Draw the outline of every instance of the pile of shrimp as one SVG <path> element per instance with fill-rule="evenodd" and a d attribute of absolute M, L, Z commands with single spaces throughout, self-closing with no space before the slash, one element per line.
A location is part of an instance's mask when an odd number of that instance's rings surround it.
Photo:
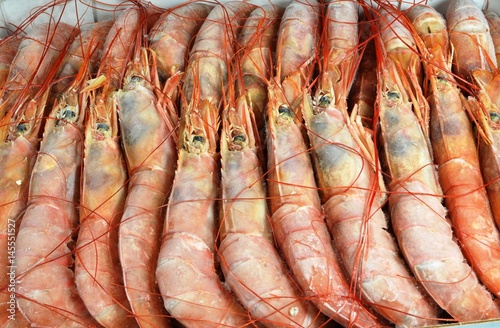
<path fill-rule="evenodd" d="M 292 0 L 281 6 L 262 1 L 259 5 L 244 1 L 189 1 L 171 8 L 161 8 L 141 0 L 127 1 L 108 13 L 111 19 L 87 24 L 76 16 L 74 24 L 62 22 L 55 9 L 66 6 L 66 0 L 56 0 L 35 10 L 0 42 L 0 326 L 10 327 L 420 327 L 500 318 L 500 91 L 500 19 L 495 12 L 478 7 L 474 0 L 450 0 L 444 16 L 422 1 L 404 5 L 384 0 Z M 110 10 L 104 2 L 94 1 L 92 10 Z M 47 22 L 30 26 L 37 16 L 51 17 Z"/>

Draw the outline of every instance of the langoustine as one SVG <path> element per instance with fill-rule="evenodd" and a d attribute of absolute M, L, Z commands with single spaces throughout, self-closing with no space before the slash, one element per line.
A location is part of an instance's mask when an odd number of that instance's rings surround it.
<path fill-rule="evenodd" d="M 383 150 L 381 155 L 387 175 L 388 188 L 390 192 L 389 207 L 393 228 L 401 250 L 409 267 L 417 279 L 441 308 L 447 311 L 455 320 L 462 321 L 478 320 L 499 317 L 500 309 L 490 293 L 481 285 L 472 269 L 467 263 L 458 244 L 454 238 L 451 225 L 446 215 L 446 210 L 442 204 L 442 193 L 432 158 L 426 121 L 428 106 L 418 83 L 414 68 L 419 65 L 420 58 L 415 49 L 415 43 L 408 27 L 409 22 L 392 8 L 387 6 L 379 10 L 380 18 L 379 31 L 386 30 L 380 36 L 377 44 L 379 84 L 377 102 L 380 120 L 381 139 Z M 407 41 L 401 43 L 400 37 Z"/>
<path fill-rule="evenodd" d="M 319 79 L 319 85 L 313 100 L 305 102 L 304 115 L 312 150 L 318 183 L 321 191 L 325 212 L 327 225 L 332 235 L 333 243 L 356 295 L 362 295 L 377 312 L 400 327 L 413 327 L 430 325 L 436 323 L 437 307 L 424 291 L 415 283 L 402 258 L 394 238 L 388 231 L 387 218 L 382 210 L 385 200 L 385 190 L 371 135 L 364 131 L 356 112 L 349 118 L 347 106 L 347 95 L 354 76 L 359 59 L 357 54 L 358 32 L 358 8 L 354 2 L 344 1 L 332 1 L 327 8 L 322 69 Z"/>

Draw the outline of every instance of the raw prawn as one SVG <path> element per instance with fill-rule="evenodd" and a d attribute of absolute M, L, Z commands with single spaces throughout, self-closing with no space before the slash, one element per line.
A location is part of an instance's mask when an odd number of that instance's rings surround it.
<path fill-rule="evenodd" d="M 22 37 L 16 34 L 13 34 L 8 37 L 0 41 L 0 88 L 3 88 L 9 77 L 9 73 L 12 61 L 17 53 Z"/>
<path fill-rule="evenodd" d="M 168 204 L 162 242 L 156 274 L 165 307 L 173 317 L 188 327 L 227 326 L 236 327 L 248 324 L 250 318 L 231 293 L 224 288 L 215 270 L 215 259 L 214 255 L 216 222 L 215 209 L 215 199 L 218 195 L 219 173 L 217 146 L 218 106 L 228 79 L 227 73 L 233 51 L 233 43 L 244 18 L 249 14 L 253 6 L 246 3 L 233 1 L 214 7 L 202 26 L 191 51 L 182 93 L 179 147 L 179 155 L 174 182 Z"/>
<path fill-rule="evenodd" d="M 336 255 L 333 250 L 332 243 L 324 218 L 316 185 L 312 166 L 302 134 L 301 127 L 281 90 L 277 86 L 269 85 L 269 110 L 268 162 L 269 174 L 268 183 L 272 217 L 271 218 L 275 238 L 298 284 L 309 299 L 324 313 L 345 326 L 362 327 L 373 327 L 378 326 L 377 322 L 355 297 L 349 294 L 349 288 L 345 280 Z"/>
<path fill-rule="evenodd" d="M 51 83 L 56 71 L 45 72 L 44 78 L 37 70 L 46 66 L 48 61 L 56 67 L 61 64 L 64 54 L 56 51 L 46 57 L 39 57 L 40 62 L 36 66 L 32 67 L 25 60 L 30 57 L 17 57 L 11 66 L 11 70 L 19 70 L 29 66 L 30 72 L 41 84 L 35 87 L 28 83 L 21 89 L 10 90 L 17 94 L 19 98 L 1 104 L 0 111 L 7 114 L 2 118 L 2 130 L 0 134 L 0 154 L 1 158 L 0 183 L 1 194 L 0 215 L 2 219 L 1 239 L 3 244 L 1 258 L 2 275 L 0 279 L 0 293 L 1 322 L 4 323 L 9 313 L 6 309 L 9 293 L 14 296 L 15 286 L 7 286 L 16 278 L 15 255 L 15 241 L 22 215 L 26 209 L 28 201 L 28 192 L 31 173 L 36 159 L 39 143 L 39 133 Z M 52 33 L 56 32 L 58 28 L 49 28 L 40 32 L 27 34 L 40 41 L 43 33 L 50 33 L 44 37 L 50 39 Z M 46 47 L 56 46 L 61 52 L 67 45 L 61 43 L 65 40 L 57 37 L 53 46 L 50 42 Z M 23 51 L 36 50 L 40 47 L 36 41 L 32 43 L 25 42 Z M 17 324 L 22 325 L 24 321 L 22 314 L 18 314 Z M 14 77 L 8 86 L 13 88 L 18 81 Z M 70 42 L 70 33 L 67 33 L 65 42 Z"/>
<path fill-rule="evenodd" d="M 417 279 L 438 304 L 454 318 L 459 321 L 479 320 L 489 318 L 497 318 L 500 314 L 498 303 L 492 299 L 492 295 L 480 284 L 475 274 L 466 261 L 459 246 L 453 236 L 451 225 L 446 216 L 446 211 L 442 203 L 442 194 L 425 131 L 425 123 L 415 115 L 414 111 L 426 110 L 425 99 L 412 69 L 420 59 L 413 55 L 405 61 L 398 61 L 399 55 L 385 55 L 385 51 L 407 54 L 416 53 L 414 48 L 409 46 L 415 44 L 407 27 L 409 23 L 394 9 L 387 6 L 379 11 L 381 18 L 380 30 L 390 25 L 390 30 L 405 33 L 409 41 L 394 48 L 389 41 L 398 39 L 394 32 L 381 34 L 378 38 L 387 38 L 377 44 L 379 84 L 377 104 L 380 115 L 381 142 L 383 147 L 382 156 L 390 192 L 389 205 L 394 233 L 408 265 Z M 420 117 L 427 116 L 423 112 Z"/>
<path fill-rule="evenodd" d="M 500 115 L 500 99 L 497 91 L 500 86 L 500 74 L 495 70 L 491 71 L 490 66 L 485 66 L 483 62 L 491 62 L 489 56 L 495 55 L 492 52 L 486 53 L 487 45 L 492 42 L 489 33 L 485 33 L 480 37 L 476 37 L 479 43 L 473 49 L 459 49 L 459 44 L 453 43 L 455 39 L 450 38 L 455 48 L 455 56 L 458 61 L 462 61 L 471 56 L 471 52 L 478 58 L 484 58 L 483 60 L 469 61 L 469 65 L 468 70 L 463 73 L 473 77 L 474 87 L 472 93 L 475 97 L 470 97 L 468 101 L 464 101 L 477 125 L 478 131 L 480 136 L 478 144 L 481 168 L 489 199 L 492 212 L 496 222 L 497 227 L 500 227 L 500 195 L 499 188 L 500 184 L 497 180 L 500 175 L 499 163 L 500 127 L 498 123 Z M 481 9 L 473 3 L 461 1 L 456 1 L 451 3 L 447 15 L 448 20 L 456 20 L 455 16 L 456 12 L 461 12 L 461 8 L 467 8 L 473 14 L 482 15 Z M 469 33 L 473 36 L 476 30 L 471 25 L 470 29 L 461 33 Z M 458 33 L 450 27 L 449 28 L 450 37 Z M 481 30 L 487 30 L 488 26 L 483 26 Z"/>
<path fill-rule="evenodd" d="M 158 74 L 164 81 L 176 74 L 178 72 L 184 72 L 190 46 L 196 34 L 212 9 L 212 6 L 202 3 L 190 3 L 174 9 L 166 11 L 158 20 L 151 30 L 149 38 L 150 44 L 150 49 L 156 53 Z"/>
<path fill-rule="evenodd" d="M 473 83 L 471 72 L 479 69 L 489 71 L 493 71 L 497 66 L 494 43 L 489 32 L 488 23 L 481 10 L 472 0 L 451 0 L 446 13 L 446 18 L 447 26 L 451 43 L 454 49 L 453 63 L 455 72 L 462 78 Z"/>
<path fill-rule="evenodd" d="M 92 51 L 92 53 L 87 64 L 90 71 L 95 72 L 97 69 L 102 56 L 102 52 L 106 38 L 113 23 L 112 19 L 107 21 L 85 24 L 80 27 L 80 33 L 75 39 L 68 50 L 67 49 L 66 57 L 57 74 L 56 78 L 58 79 L 52 88 L 53 88 L 52 93 L 57 95 L 65 91 L 73 81 L 83 63 L 84 63 L 85 55 L 88 51 Z"/>
<path fill-rule="evenodd" d="M 88 113 L 85 131 L 85 143 L 83 167 L 82 190 L 80 205 L 80 227 L 76 246 L 75 267 L 75 278 L 79 293 L 91 315 L 102 325 L 106 327 L 136 327 L 136 322 L 130 310 L 130 306 L 123 285 L 123 278 L 118 253 L 118 227 L 125 203 L 127 174 L 118 133 L 118 125 L 116 109 L 116 101 L 111 97 L 101 97 L 96 101 L 95 96 L 96 90 L 86 90 L 93 87 L 91 83 L 83 92 L 83 102 L 82 106 Z"/>
<path fill-rule="evenodd" d="M 438 166 L 439 181 L 445 196 L 445 202 L 456 235 L 466 256 L 479 278 L 488 289 L 496 295 L 500 297 L 500 236 L 493 217 L 481 173 L 479 158 L 471 125 L 463 106 L 459 89 L 451 72 L 451 61 L 449 57 L 448 34 L 444 18 L 433 8 L 425 6 L 414 6 L 407 14 L 424 43 L 420 46 L 424 59 L 428 94 L 426 95 L 431 108 L 430 125 L 430 134 L 435 162 Z"/>
<path fill-rule="evenodd" d="M 283 13 L 282 9 L 278 7 L 270 5 L 264 5 L 252 11 L 241 31 L 238 41 L 239 48 L 237 54 L 240 63 L 242 78 L 236 80 L 237 85 L 237 90 L 240 95 L 246 94 L 250 102 L 250 108 L 253 113 L 261 139 L 265 139 L 265 122 L 267 99 L 267 82 L 270 78 L 272 73 L 272 54 L 274 53 L 280 20 Z"/>
<path fill-rule="evenodd" d="M 122 217 L 119 232 L 119 247 L 126 291 L 134 313 L 138 322 L 141 327 L 166 327 L 168 323 L 156 282 L 155 271 L 160 245 L 162 224 L 163 206 L 170 192 L 175 171 L 176 153 L 174 122 L 171 122 L 167 113 L 175 109 L 171 103 L 159 102 L 153 90 L 159 86 L 154 75 L 156 69 L 155 65 L 150 66 L 147 52 L 144 48 L 138 57 L 129 65 L 122 88 L 116 95 L 123 145 L 130 179 L 124 213 Z"/>
<path fill-rule="evenodd" d="M 72 235 L 79 221 L 77 207 L 79 200 L 79 190 L 83 144 L 83 125 L 85 114 L 81 106 L 80 87 L 86 76 L 86 66 L 82 66 L 77 78 L 65 94 L 56 102 L 46 123 L 40 150 L 31 176 L 28 207 L 23 217 L 16 243 L 17 255 L 17 271 L 19 284 L 17 285 L 18 305 L 21 311 L 33 325 L 56 327 L 82 327 L 96 324 L 88 312 L 77 291 L 72 270 Z"/>
<path fill-rule="evenodd" d="M 252 115 L 250 96 L 244 93 L 235 100 L 231 86 L 228 101 L 223 114 L 223 127 L 221 137 L 221 156 L 222 164 L 221 173 L 222 203 L 220 223 L 220 241 L 219 253 L 221 260 L 221 266 L 226 282 L 249 312 L 259 323 L 269 327 L 317 327 L 322 322 L 318 310 L 310 303 L 304 300 L 302 294 L 288 275 L 288 272 L 275 248 L 268 216 L 265 185 L 262 179 L 261 161 L 258 155 L 259 141 L 255 122 Z M 240 80 L 244 78 L 243 72 L 238 74 Z"/>
<path fill-rule="evenodd" d="M 497 65 L 500 63 L 500 17 L 494 12 L 490 10 L 483 10 L 484 15 L 488 23 L 490 35 L 491 35 L 495 50 Z"/>
<path fill-rule="evenodd" d="M 347 95 L 354 76 L 359 59 L 357 54 L 358 32 L 358 8 L 356 3 L 348 1 L 331 1 L 328 6 L 326 15 L 323 69 L 320 73 L 319 84 L 314 102 L 305 102 L 304 115 L 312 150 L 317 177 L 323 200 L 327 224 L 332 235 L 333 242 L 346 273 L 355 289 L 355 293 L 362 295 L 377 312 L 400 327 L 420 327 L 436 323 L 437 307 L 413 279 L 400 255 L 396 242 L 388 231 L 387 220 L 382 210 L 385 200 L 385 187 L 381 178 L 378 160 L 371 137 L 360 124 L 355 110 L 351 119 L 347 111 Z"/>
<path fill-rule="evenodd" d="M 279 31 L 277 50 L 277 77 L 269 83 L 267 152 L 269 177 L 268 181 L 271 211 L 271 221 L 275 238 L 299 286 L 308 298 L 324 313 L 345 326 L 366 327 L 378 326 L 377 321 L 354 296 L 349 294 L 349 289 L 332 246 L 332 242 L 325 222 L 315 181 L 313 169 L 302 133 L 301 117 L 305 91 L 310 80 L 315 54 L 315 47 L 318 43 L 319 5 L 316 1 L 303 2 L 295 0 L 285 9 Z"/>
<path fill-rule="evenodd" d="M 234 296 L 224 288 L 215 270 L 214 252 L 216 215 L 215 208 L 219 182 L 219 169 L 217 149 L 217 123 L 215 119 L 217 112 L 207 100 L 201 103 L 194 102 L 181 119 L 179 143 L 179 156 L 175 178 L 168 204 L 164 229 L 156 274 L 165 307 L 171 315 L 187 327 L 241 327 L 249 323 L 247 312 L 238 304 Z"/>
<path fill-rule="evenodd" d="M 181 116 L 184 112 L 193 97 L 193 89 L 198 87 L 194 84 L 200 84 L 197 97 L 200 104 L 207 99 L 217 109 L 222 98 L 223 90 L 228 82 L 228 65 L 234 55 L 234 42 L 241 27 L 244 23 L 244 19 L 250 14 L 255 6 L 246 2 L 238 1 L 229 1 L 221 5 L 215 6 L 210 13 L 201 27 L 189 56 L 189 61 L 182 89 L 182 95 L 186 100 L 181 103 Z"/>
<path fill-rule="evenodd" d="M 109 205 L 117 206 L 104 221 L 114 221 L 120 215 L 120 226 L 108 226 L 106 237 L 111 238 L 111 243 L 104 244 L 103 251 L 109 253 L 102 259 L 97 258 L 99 252 L 88 252 L 86 258 L 81 258 L 83 271 L 88 271 L 87 266 L 92 267 L 92 263 L 105 263 L 111 270 L 102 270 L 101 281 L 107 285 L 99 285 L 102 302 L 109 305 L 117 311 L 114 315 L 120 317 L 130 325 L 135 321 L 141 326 L 149 326 L 163 327 L 167 325 L 160 301 L 156 300 L 154 276 L 146 267 L 146 276 L 149 280 L 133 276 L 138 272 L 144 271 L 144 266 L 154 267 L 154 260 L 147 248 L 141 249 L 136 248 L 136 227 L 135 222 L 137 195 L 136 190 L 143 188 L 140 181 L 137 185 L 137 176 L 133 176 L 139 165 L 134 156 L 141 157 L 140 162 L 145 160 L 141 151 L 150 150 L 149 146 L 138 150 L 134 148 L 130 152 L 131 142 L 141 136 L 136 136 L 139 125 L 135 124 L 130 132 L 129 121 L 140 110 L 135 106 L 145 104 L 154 106 L 156 98 L 148 88 L 149 81 L 145 82 L 146 86 L 137 93 L 134 89 L 141 89 L 141 81 L 150 75 L 147 61 L 143 61 L 141 49 L 143 35 L 148 31 L 149 14 L 147 8 L 138 5 L 123 11 L 112 26 L 105 43 L 103 56 L 97 78 L 91 81 L 87 89 L 103 88 L 94 100 L 97 107 L 108 111 L 102 119 L 108 119 L 106 126 L 118 123 L 109 121 L 113 115 L 114 107 L 118 106 L 119 115 L 122 127 L 122 139 L 131 180 L 124 205 L 122 201 L 125 196 L 125 182 L 119 189 L 114 191 L 117 198 L 113 201 L 108 198 L 103 198 L 110 201 Z M 135 49 L 137 60 L 131 64 L 124 81 L 124 89 L 116 91 L 122 84 L 121 77 L 126 64 L 130 61 Z M 86 295 L 85 300 L 95 316 L 100 309 L 93 306 L 90 291 Z M 127 301 L 122 290 L 116 283 L 123 281 L 118 276 L 122 271 Z M 121 167 L 121 160 L 115 156 L 116 163 L 115 170 Z M 100 320 L 114 321 L 112 317 L 101 317 Z M 149 232 L 150 226 L 145 224 L 140 227 Z M 111 233 L 110 229 L 118 229 L 118 235 Z M 139 97 L 134 101 L 130 101 L 132 94 Z M 121 264 L 121 271 L 116 268 L 117 262 Z M 112 243 L 118 239 L 118 249 Z M 113 291 L 112 295 L 105 295 L 109 289 Z M 128 319 L 126 312 L 133 312 Z M 119 261 L 113 249 L 119 253 Z M 150 114 L 146 105 L 146 116 Z M 143 199 L 156 199 L 149 196 Z M 82 279 L 88 278 L 84 273 Z M 116 176 L 118 180 L 124 176 Z M 103 275 L 113 272 L 107 277 Z M 147 235 L 139 233 L 141 237 Z M 95 267 L 94 271 L 101 270 Z M 105 312 L 100 315 L 110 314 Z M 99 210 L 93 214 L 99 214 Z"/>
<path fill-rule="evenodd" d="M 27 327 L 27 322 L 23 315 L 16 312 L 16 301 L 9 295 L 15 295 L 15 285 L 11 285 L 16 280 L 15 252 L 15 241 L 22 216 L 27 206 L 30 177 L 37 155 L 39 143 L 39 132 L 42 121 L 43 110 L 48 96 L 48 84 L 45 85 L 39 97 L 35 97 L 22 107 L 16 110 L 12 109 L 1 119 L 0 127 L 0 246 L 0 325 L 7 325 L 10 316 L 15 317 L 15 322 L 20 328 L 23 324 Z"/>

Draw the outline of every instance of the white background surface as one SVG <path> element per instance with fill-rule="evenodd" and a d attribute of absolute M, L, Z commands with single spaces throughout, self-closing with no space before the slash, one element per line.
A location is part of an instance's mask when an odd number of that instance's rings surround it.
<path fill-rule="evenodd" d="M 36 19 L 35 23 L 47 22 L 51 17 L 59 17 L 62 13 L 62 21 L 71 24 L 75 24 L 77 16 L 81 23 L 86 23 L 109 18 L 113 15 L 113 12 L 118 5 L 122 4 L 120 8 L 124 8 L 123 4 L 127 2 L 122 0 L 67 0 L 65 6 L 61 5 L 57 6 L 52 13 L 41 15 Z M 12 28 L 12 24 L 17 25 L 32 15 L 36 8 L 48 3 L 52 3 L 52 0 L 0 0 L 0 26 Z M 401 5 L 403 9 L 414 3 L 426 3 L 436 8 L 444 14 L 450 0 L 399 0 L 401 1 L 390 1 Z M 500 14 L 500 0 L 473 0 L 482 7 L 486 7 Z M 183 2 L 183 0 L 150 0 L 151 3 L 162 8 L 167 8 Z M 290 0 L 252 0 L 251 3 L 262 4 L 271 1 L 277 5 L 284 6 L 290 2 Z M 3 28 L 0 32 L 0 37 L 6 36 L 7 31 Z M 89 5 L 101 8 L 99 9 L 92 9 Z M 364 0 L 368 3 L 372 3 L 374 0 Z"/>

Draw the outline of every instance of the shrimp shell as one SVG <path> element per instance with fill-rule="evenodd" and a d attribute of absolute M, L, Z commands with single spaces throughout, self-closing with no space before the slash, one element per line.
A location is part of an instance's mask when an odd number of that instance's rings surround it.
<path fill-rule="evenodd" d="M 50 117 L 47 121 L 39 153 L 31 176 L 28 207 L 23 217 L 16 243 L 18 282 L 17 288 L 19 308 L 33 325 L 56 327 L 82 327 L 96 324 L 88 312 L 76 289 L 73 272 L 70 268 L 72 264 L 71 236 L 78 223 L 78 214 L 76 206 L 79 200 L 79 185 L 81 168 L 83 123 L 85 115 L 80 106 L 78 80 L 75 86 L 55 104 Z"/>
<path fill-rule="evenodd" d="M 123 286 L 122 272 L 118 254 L 118 226 L 123 210 L 125 201 L 127 173 L 120 145 L 120 139 L 117 135 L 118 131 L 116 105 L 114 99 L 110 97 L 95 102 L 95 95 L 91 94 L 85 107 L 89 107 L 89 117 L 86 123 L 82 186 L 80 217 L 80 228 L 76 246 L 75 271 L 75 280 L 81 297 L 92 316 L 102 325 L 106 327 L 136 327 L 135 319 L 130 315 L 130 307 Z"/>
<path fill-rule="evenodd" d="M 160 245 L 160 237 L 162 226 L 163 205 L 171 189 L 175 168 L 176 152 L 174 128 L 167 115 L 167 103 L 157 100 L 154 91 L 156 86 L 152 83 L 147 51 L 143 48 L 140 58 L 136 58 L 129 68 L 122 89 L 116 95 L 126 161 L 130 178 L 126 203 L 119 230 L 119 249 L 126 291 L 134 314 L 141 327 L 168 327 L 168 321 L 165 315 L 156 281 L 155 272 Z M 154 65 L 150 70 L 155 70 Z"/>
<path fill-rule="evenodd" d="M 9 73 L 12 62 L 14 58 L 18 51 L 18 48 L 21 42 L 22 38 L 18 35 L 14 34 L 2 40 L 0 44 L 0 88 L 3 88 L 9 77 Z"/>
<path fill-rule="evenodd" d="M 391 58 L 378 58 L 382 63 L 379 68 L 379 81 L 378 104 L 380 112 L 380 122 L 383 150 L 382 154 L 388 177 L 388 184 L 391 195 L 389 199 L 389 207 L 393 226 L 399 245 L 408 265 L 418 280 L 438 304 L 457 320 L 462 321 L 479 320 L 489 318 L 497 318 L 500 314 L 498 303 L 492 299 L 492 295 L 481 285 L 471 267 L 467 264 L 460 248 L 454 239 L 450 223 L 446 217 L 446 211 L 442 203 L 441 192 L 427 140 L 421 124 L 414 113 L 408 92 L 421 90 L 413 84 L 413 89 L 405 75 L 400 74 L 400 65 Z M 421 107 L 421 103 L 414 106 Z"/>
<path fill-rule="evenodd" d="M 181 119 L 179 155 L 174 183 L 168 204 L 164 229 L 156 274 L 165 307 L 171 315 L 187 327 L 240 327 L 248 324 L 250 318 L 231 293 L 224 288 L 215 270 L 214 248 L 215 244 L 215 199 L 218 195 L 219 175 L 218 155 L 216 149 L 217 110 L 206 100 L 202 103 L 192 107 Z"/>
<path fill-rule="evenodd" d="M 174 75 L 175 73 L 184 71 L 189 49 L 196 32 L 198 31 L 211 10 L 212 6 L 202 3 L 190 3 L 170 11 L 166 11 L 158 20 L 151 30 L 149 39 L 151 44 L 150 47 L 157 55 L 157 61 L 159 76 L 165 80 Z"/>
<path fill-rule="evenodd" d="M 446 15 L 450 40 L 455 50 L 453 60 L 455 70 L 459 76 L 472 82 L 469 72 L 480 69 L 490 71 L 494 70 L 497 66 L 495 52 L 495 48 L 489 30 L 488 22 L 481 10 L 473 0 L 451 0 Z"/>
<path fill-rule="evenodd" d="M 494 12 L 490 10 L 483 10 L 483 12 L 488 23 L 490 33 L 495 48 L 495 52 L 497 64 L 497 67 L 500 62 L 500 17 Z"/>
<path fill-rule="evenodd" d="M 222 177 L 221 181 L 222 193 L 221 241 L 219 252 L 222 262 L 221 266 L 227 283 L 254 318 L 267 327 L 312 327 L 321 325 L 317 310 L 312 305 L 301 299 L 301 293 L 290 279 L 287 271 L 274 247 L 271 228 L 268 219 L 268 211 L 265 196 L 265 186 L 262 180 L 262 171 L 257 152 L 254 123 L 250 115 L 250 108 L 244 95 L 236 99 L 235 108 L 227 108 L 224 113 L 224 124 L 221 139 Z"/>
<path fill-rule="evenodd" d="M 88 60 L 87 65 L 91 71 L 96 71 L 100 61 L 105 40 L 111 27 L 115 23 L 111 20 L 93 23 L 82 25 L 80 35 L 76 37 L 67 52 L 66 57 L 58 72 L 56 78 L 60 80 L 52 86 L 54 94 L 59 94 L 65 91 L 69 86 L 77 74 L 80 68 L 84 63 L 85 57 L 85 53 L 92 49 L 92 54 Z"/>
<path fill-rule="evenodd" d="M 184 113 L 189 102 L 194 96 L 198 97 L 200 103 L 207 100 L 217 108 L 222 98 L 222 91 L 228 83 L 228 65 L 234 55 L 233 44 L 242 25 L 243 27 L 244 20 L 251 12 L 255 6 L 246 2 L 240 1 L 230 1 L 214 7 L 201 27 L 189 56 L 189 61 L 182 90 L 183 96 L 188 102 L 183 102 L 185 106 L 181 106 L 181 113 Z M 195 88 L 200 95 L 194 95 Z M 203 86 L 198 88 L 197 83 Z"/>

